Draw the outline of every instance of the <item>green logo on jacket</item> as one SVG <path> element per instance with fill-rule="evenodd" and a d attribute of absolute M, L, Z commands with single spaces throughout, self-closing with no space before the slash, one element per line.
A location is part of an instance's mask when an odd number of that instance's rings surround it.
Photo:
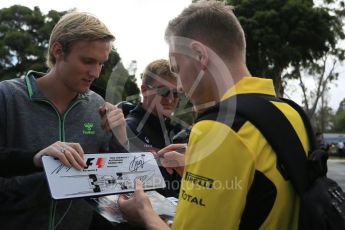
<path fill-rule="evenodd" d="M 83 132 L 84 135 L 95 135 L 95 130 L 93 130 L 93 128 L 94 124 L 89 122 L 85 122 L 87 123 L 84 123 L 84 127 Z"/>

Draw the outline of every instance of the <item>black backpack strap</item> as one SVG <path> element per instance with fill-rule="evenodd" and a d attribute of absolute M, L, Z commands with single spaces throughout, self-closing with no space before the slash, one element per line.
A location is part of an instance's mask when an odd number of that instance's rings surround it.
<path fill-rule="evenodd" d="M 257 127 L 277 154 L 278 161 L 282 163 L 296 191 L 301 195 L 309 187 L 309 183 L 307 171 L 307 158 L 303 147 L 293 127 L 283 113 L 273 104 L 268 100 L 261 96 L 248 94 L 240 94 L 236 96 L 237 103 L 236 108 L 236 112 L 240 115 L 246 118 Z M 230 98 L 227 100 L 234 100 Z"/>
<path fill-rule="evenodd" d="M 318 147 L 316 143 L 315 133 L 314 132 L 310 121 L 307 115 L 304 111 L 298 104 L 291 100 L 283 98 L 280 99 L 287 103 L 295 109 L 300 115 L 304 123 L 305 127 L 307 131 L 310 147 L 311 150 L 308 155 L 308 167 L 309 167 L 308 171 L 308 175 L 310 182 L 315 181 L 315 179 L 319 177 L 326 176 L 328 170 L 327 165 L 328 156 L 327 152 L 326 152 Z"/>
<path fill-rule="evenodd" d="M 316 141 L 315 138 L 315 134 L 313 129 L 309 118 L 303 109 L 295 102 L 289 99 L 283 98 L 279 98 L 288 104 L 292 107 L 298 112 L 302 119 L 306 129 L 309 141 L 310 147 L 310 148 L 312 151 L 317 149 Z"/>

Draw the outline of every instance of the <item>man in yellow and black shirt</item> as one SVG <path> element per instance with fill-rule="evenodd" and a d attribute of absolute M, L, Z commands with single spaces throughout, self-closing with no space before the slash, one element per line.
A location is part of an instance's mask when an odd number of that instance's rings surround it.
<path fill-rule="evenodd" d="M 198 112 L 199 116 L 191 131 L 187 151 L 185 155 L 185 166 L 183 170 L 179 167 L 174 168 L 179 172 L 183 172 L 183 176 L 173 229 L 298 229 L 299 199 L 290 182 L 278 164 L 276 154 L 258 129 L 249 121 L 235 113 L 229 113 L 229 105 L 235 108 L 236 104 L 230 105 L 223 102 L 229 98 L 241 94 L 260 94 L 269 99 L 277 108 L 283 112 L 294 128 L 306 152 L 309 150 L 308 137 L 303 122 L 298 113 L 292 107 L 276 98 L 272 80 L 252 77 L 247 69 L 245 61 L 245 42 L 244 33 L 237 19 L 231 10 L 219 2 L 210 1 L 193 3 L 178 16 L 169 23 L 166 33 L 166 38 L 169 44 L 171 68 L 178 76 L 184 90 Z M 152 210 L 147 198 L 143 192 L 139 181 L 135 195 L 130 199 L 120 198 L 119 203 L 121 210 L 129 221 L 134 220 L 149 229 L 169 229 Z M 168 147 L 162 154 L 172 149 Z M 279 126 L 276 133 L 279 135 Z"/>

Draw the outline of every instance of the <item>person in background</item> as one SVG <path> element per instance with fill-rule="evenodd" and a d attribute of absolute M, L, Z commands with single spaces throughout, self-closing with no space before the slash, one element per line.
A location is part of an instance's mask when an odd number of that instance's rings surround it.
<path fill-rule="evenodd" d="M 323 133 L 321 132 L 316 132 L 315 136 L 316 142 L 318 148 L 323 149 L 326 151 L 327 151 L 327 146 L 325 145 Z"/>
<path fill-rule="evenodd" d="M 181 125 L 172 123 L 174 122 L 170 118 L 176 109 L 179 101 L 179 93 L 177 87 L 177 81 L 176 77 L 170 70 L 169 61 L 162 59 L 158 59 L 148 64 L 142 75 L 142 79 L 141 92 L 143 96 L 143 101 L 137 105 L 134 109 L 130 110 L 126 118 L 127 125 L 129 130 L 127 131 L 129 140 L 130 141 L 131 151 L 150 151 L 155 153 L 157 151 L 172 143 L 173 138 L 181 129 Z M 157 190 L 160 193 L 166 197 L 177 197 L 179 192 L 180 176 L 175 173 L 169 174 L 164 167 L 160 167 L 161 172 L 166 182 L 166 188 Z"/>
<path fill-rule="evenodd" d="M 175 168 L 183 175 L 178 203 L 172 229 L 278 229 L 285 230 L 298 229 L 299 209 L 299 198 L 291 183 L 278 166 L 276 154 L 262 134 L 253 124 L 240 114 L 234 114 L 234 109 L 227 99 L 234 98 L 239 94 L 261 94 L 278 108 L 288 119 L 298 135 L 307 155 L 309 148 L 308 138 L 304 124 L 297 111 L 276 96 L 272 80 L 263 78 L 252 77 L 246 65 L 246 46 L 244 32 L 238 20 L 230 7 L 219 1 L 198 1 L 183 10 L 181 14 L 169 22 L 165 35 L 169 45 L 170 68 L 176 73 L 181 84 L 197 111 L 198 117 L 192 128 L 183 165 Z M 120 210 L 127 219 L 148 229 L 170 229 L 153 210 L 150 202 L 142 189 L 142 183 L 137 179 L 135 194 L 129 198 L 122 196 L 118 199 Z M 173 147 L 169 146 L 158 153 L 164 159 L 171 156 Z"/>
<path fill-rule="evenodd" d="M 113 47 L 114 36 L 98 18 L 88 13 L 74 11 L 66 14 L 60 19 L 51 32 L 47 55 L 47 65 L 50 70 L 46 73 L 28 71 L 24 78 L 4 81 L 0 83 L 0 148 L 19 148 L 29 152 L 33 152 L 47 147 L 58 141 L 62 143 L 71 142 L 80 144 L 79 154 L 83 152 L 92 153 L 115 151 L 125 151 L 127 146 L 126 124 L 121 109 L 103 100 L 101 96 L 90 90 L 91 83 L 98 78 L 104 62 L 106 62 Z M 26 229 L 44 230 L 49 229 L 88 229 L 94 212 L 84 199 L 52 201 L 44 174 L 40 172 L 23 176 L 0 178 L 0 223 L 2 230 L 13 229 L 22 229 L 24 224 Z M 68 145 L 63 144 L 56 149 L 70 159 L 75 154 L 75 150 Z"/>
<path fill-rule="evenodd" d="M 342 156 L 344 155 L 344 142 L 340 141 L 337 143 L 338 153 L 341 157 Z"/>

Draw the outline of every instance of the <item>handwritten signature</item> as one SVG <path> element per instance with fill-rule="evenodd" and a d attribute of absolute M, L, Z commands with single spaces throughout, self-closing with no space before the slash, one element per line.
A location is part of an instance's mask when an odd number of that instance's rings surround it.
<path fill-rule="evenodd" d="M 129 170 L 130 172 L 137 171 L 138 171 L 139 168 L 143 168 L 145 163 L 144 158 L 145 155 L 140 155 L 142 156 L 134 156 L 133 160 L 130 162 L 129 166 Z"/>
<path fill-rule="evenodd" d="M 59 171 L 65 170 L 63 171 L 67 172 L 72 168 L 70 167 L 64 166 L 62 163 L 57 167 L 50 173 L 51 175 L 54 174 L 58 174 L 61 172 Z"/>

